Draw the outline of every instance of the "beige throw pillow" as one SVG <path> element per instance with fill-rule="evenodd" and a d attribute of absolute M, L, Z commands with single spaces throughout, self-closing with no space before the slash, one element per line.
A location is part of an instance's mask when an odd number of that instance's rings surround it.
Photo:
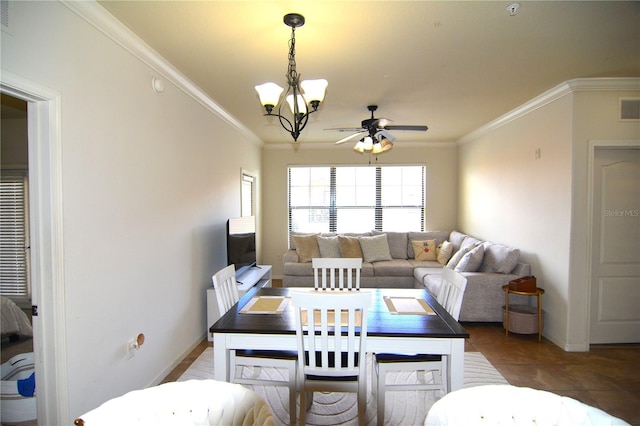
<path fill-rule="evenodd" d="M 363 258 L 363 256 L 361 248 L 360 243 L 357 237 L 338 236 L 339 240 L 339 245 L 341 256 L 345 258 Z"/>
<path fill-rule="evenodd" d="M 423 241 L 412 241 L 412 244 L 414 252 L 414 256 L 415 260 L 427 261 L 431 261 L 436 260 L 436 249 L 435 240 L 425 240 Z"/>
<path fill-rule="evenodd" d="M 436 254 L 437 260 L 441 265 L 446 265 L 452 255 L 453 248 L 453 244 L 448 241 L 443 241 L 436 249 Z"/>
<path fill-rule="evenodd" d="M 295 243 L 296 251 L 298 255 L 300 263 L 311 262 L 312 258 L 316 257 L 320 257 L 320 253 L 316 235 L 298 236 L 292 236 L 292 238 Z"/>

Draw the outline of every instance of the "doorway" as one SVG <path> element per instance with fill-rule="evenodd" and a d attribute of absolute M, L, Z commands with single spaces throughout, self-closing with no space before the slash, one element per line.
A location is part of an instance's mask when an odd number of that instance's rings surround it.
<path fill-rule="evenodd" d="M 35 375 L 37 379 L 37 414 L 38 424 L 69 424 L 68 389 L 64 289 L 62 229 L 61 136 L 60 93 L 4 70 L 0 75 L 0 93 L 27 101 L 28 157 L 30 194 L 29 199 L 30 210 L 29 214 L 30 234 L 32 304 L 41 308 L 33 319 L 33 350 L 35 354 Z"/>
<path fill-rule="evenodd" d="M 591 186 L 592 190 L 591 223 L 590 343 L 595 344 L 640 342 L 640 146 L 597 146 L 593 145 L 593 154 Z"/>

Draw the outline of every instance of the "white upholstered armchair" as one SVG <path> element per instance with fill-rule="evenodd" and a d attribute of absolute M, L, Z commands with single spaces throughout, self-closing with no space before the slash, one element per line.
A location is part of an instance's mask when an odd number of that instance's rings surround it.
<path fill-rule="evenodd" d="M 110 400 L 81 416 L 73 422 L 77 426 L 150 425 L 179 426 L 195 425 L 202 426 L 218 425 L 223 426 L 250 426 L 275 425 L 270 409 L 259 395 L 242 385 L 212 380 L 190 380 L 188 381 L 167 383 L 157 386 L 130 392 L 124 395 Z"/>
<path fill-rule="evenodd" d="M 625 421 L 612 416 L 601 410 L 571 398 L 540 390 L 524 387 L 518 387 L 510 385 L 487 385 L 462 389 L 448 394 L 434 404 L 429 411 L 425 421 L 425 426 L 445 425 L 452 426 L 463 426 L 486 425 L 498 426 L 513 425 L 554 425 L 561 426 L 596 425 L 600 426 L 619 425 L 629 425 Z"/>

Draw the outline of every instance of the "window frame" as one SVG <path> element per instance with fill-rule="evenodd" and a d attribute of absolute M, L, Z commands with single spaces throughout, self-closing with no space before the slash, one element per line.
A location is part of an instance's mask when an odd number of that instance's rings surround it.
<path fill-rule="evenodd" d="M 377 231 L 385 232 L 383 220 L 384 211 L 392 209 L 419 209 L 420 216 L 419 220 L 420 226 L 415 231 L 423 232 L 426 225 L 426 164 L 421 163 L 417 164 L 362 165 L 335 165 L 331 166 L 323 165 L 291 165 L 287 167 L 287 183 L 288 231 L 290 236 L 292 232 L 314 233 L 319 231 L 311 229 L 293 229 L 294 221 L 293 217 L 296 210 L 310 210 L 327 211 L 328 221 L 328 232 L 335 233 L 339 232 L 338 215 L 340 210 L 352 209 L 356 210 L 362 208 L 370 211 L 373 207 L 374 222 L 372 228 Z M 384 185 L 382 175 L 385 168 L 420 168 L 421 181 L 420 204 L 408 204 L 384 205 L 382 193 Z M 338 169 L 353 169 L 356 168 L 366 168 L 375 170 L 375 181 L 374 185 L 375 195 L 375 205 L 359 206 L 357 202 L 351 206 L 340 206 L 337 199 L 337 188 L 341 185 L 338 181 Z M 324 188 L 329 190 L 329 195 L 322 198 L 326 201 L 322 204 L 313 204 L 310 200 L 306 204 L 292 203 L 292 171 L 308 169 L 311 176 L 311 169 L 320 169 L 322 168 L 329 169 L 328 185 Z M 307 184 L 310 199 L 312 186 Z M 306 185 L 299 185 L 298 188 L 304 188 Z M 327 224 L 326 220 L 319 224 Z"/>

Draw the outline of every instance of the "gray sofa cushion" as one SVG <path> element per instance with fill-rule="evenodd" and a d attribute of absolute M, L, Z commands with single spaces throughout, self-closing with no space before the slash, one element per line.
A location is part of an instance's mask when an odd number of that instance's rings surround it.
<path fill-rule="evenodd" d="M 372 264 L 373 265 L 374 275 L 377 277 L 394 276 L 398 276 L 402 277 L 411 276 L 415 267 L 406 259 L 394 259 L 387 261 L 379 261 Z"/>
<path fill-rule="evenodd" d="M 452 231 L 449 236 L 449 240 L 453 245 L 453 251 L 454 255 L 457 251 L 459 251 L 462 245 L 462 243 L 467 236 L 467 235 L 457 231 Z"/>

